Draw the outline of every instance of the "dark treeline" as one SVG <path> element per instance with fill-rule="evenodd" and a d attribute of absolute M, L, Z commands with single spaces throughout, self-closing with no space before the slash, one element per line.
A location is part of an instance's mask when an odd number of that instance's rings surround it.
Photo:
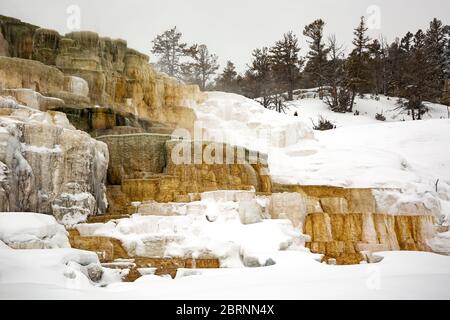
<path fill-rule="evenodd" d="M 293 99 L 296 88 L 318 88 L 320 97 L 336 112 L 353 112 L 355 96 L 365 94 L 394 96 L 400 98 L 398 102 L 399 108 L 406 109 L 413 119 L 421 119 L 426 110 L 424 100 L 450 105 L 450 26 L 443 25 L 439 19 L 433 19 L 426 30 L 419 30 L 414 33 L 409 33 L 389 44 L 383 39 L 370 39 L 364 16 L 353 31 L 354 37 L 349 55 L 344 54 L 344 45 L 340 44 L 334 35 L 324 35 L 325 22 L 319 19 L 304 27 L 302 34 L 308 41 L 307 55 L 301 57 L 298 36 L 292 31 L 286 33 L 271 46 L 255 49 L 251 54 L 251 62 L 243 74 L 239 74 L 230 60 L 216 78 L 213 77 L 218 69 L 217 56 L 209 53 L 205 45 L 188 45 L 180 41 L 181 34 L 174 28 L 157 37 L 154 41 L 153 53 L 159 56 L 158 66 L 163 71 L 185 81 L 199 84 L 203 90 L 208 89 L 238 93 L 257 100 L 264 106 L 282 111 L 282 101 Z"/>

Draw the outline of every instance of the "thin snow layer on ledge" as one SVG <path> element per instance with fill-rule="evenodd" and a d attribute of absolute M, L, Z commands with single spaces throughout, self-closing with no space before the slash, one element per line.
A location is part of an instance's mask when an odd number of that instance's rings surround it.
<path fill-rule="evenodd" d="M 91 224 L 80 224 L 75 226 L 82 236 L 109 236 L 121 240 L 125 248 L 131 256 L 166 256 L 199 258 L 216 257 L 220 259 L 222 267 L 241 267 L 248 264 L 265 265 L 271 259 L 273 254 L 281 250 L 304 250 L 305 236 L 286 219 L 275 220 L 263 219 L 263 211 L 258 201 L 244 201 L 240 203 L 227 201 L 223 202 L 218 202 L 211 200 L 204 200 L 198 203 L 199 210 L 180 216 L 159 216 L 151 215 L 147 216 L 136 214 L 131 217 L 105 223 Z"/>
<path fill-rule="evenodd" d="M 17 249 L 42 249 L 65 248 L 71 247 L 70 246 L 67 235 L 67 232 L 63 226 L 57 223 L 56 219 L 52 216 L 43 214 L 23 212 L 0 213 L 0 240 L 9 247 Z"/>

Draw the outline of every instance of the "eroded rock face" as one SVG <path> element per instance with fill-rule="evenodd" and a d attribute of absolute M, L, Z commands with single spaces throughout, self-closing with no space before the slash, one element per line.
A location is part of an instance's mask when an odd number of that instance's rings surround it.
<path fill-rule="evenodd" d="M 73 122 L 76 127 L 89 132 L 104 129 L 110 130 L 116 126 L 124 126 L 120 119 L 125 119 L 132 123 L 127 125 L 143 129 L 148 132 L 154 132 L 153 123 L 164 124 L 165 131 L 179 127 L 191 129 L 196 118 L 193 110 L 189 108 L 191 102 L 202 102 L 205 98 L 205 94 L 200 92 L 198 86 L 182 84 L 166 75 L 156 72 L 149 63 L 149 57 L 135 50 L 128 48 L 126 41 L 101 37 L 93 32 L 74 32 L 62 35 L 52 30 L 39 28 L 8 17 L 0 16 L 0 55 L 11 57 L 10 59 L 0 59 L 0 79 L 5 79 L 0 85 L 7 89 L 28 88 L 50 96 L 62 99 L 66 106 L 53 109 L 72 114 L 77 113 L 80 109 L 87 110 L 76 115 L 82 119 Z M 93 109 L 96 105 L 108 109 L 114 122 L 110 123 L 105 129 L 102 121 L 97 128 L 98 123 L 90 120 L 98 113 Z M 155 130 L 161 130 L 157 124 Z"/>
<path fill-rule="evenodd" d="M 103 136 L 97 138 L 104 142 L 108 145 L 110 153 L 108 172 L 108 183 L 112 185 L 120 185 L 124 179 L 137 179 L 149 177 L 156 174 L 161 174 L 166 164 L 166 153 L 165 142 L 172 138 L 166 135 L 148 134 L 130 134 Z"/>
<path fill-rule="evenodd" d="M 74 129 L 67 120 L 64 114 L 53 112 L 40 112 L 17 104 L 14 100 L 0 97 L 0 201 L 3 211 L 28 211 L 52 214 L 61 222 L 69 224 L 84 221 L 88 215 L 96 214 L 105 212 L 107 205 L 105 191 L 106 170 L 108 162 L 108 153 L 107 146 L 103 143 L 95 140 L 85 133 Z"/>
<path fill-rule="evenodd" d="M 30 89 L 47 95 L 58 92 L 63 91 L 64 79 L 64 75 L 61 71 L 54 67 L 48 66 L 38 61 L 22 59 L 11 57 L 0 57 L 0 88 L 7 89 L 19 89 L 21 88 Z"/>
<path fill-rule="evenodd" d="M 267 155 L 258 152 L 252 153 L 250 150 L 224 144 L 219 144 L 204 142 L 180 141 L 172 140 L 166 142 L 167 162 L 166 173 L 179 177 L 181 184 L 188 193 L 198 193 L 217 190 L 248 190 L 253 189 L 259 192 L 271 193 L 272 189 L 272 183 L 267 163 Z"/>
<path fill-rule="evenodd" d="M 406 250 L 431 251 L 430 242 L 435 234 L 434 224 L 439 210 L 438 204 L 425 197 L 423 202 L 410 200 L 415 198 L 398 189 L 388 189 L 346 188 L 322 186 L 275 185 L 274 190 L 278 192 L 272 194 L 269 207 L 272 218 L 287 218 L 304 231 L 311 239 L 305 244 L 312 252 L 324 254 L 324 261 L 337 264 L 353 264 L 362 261 L 369 261 L 370 252 L 394 250 Z"/>
<path fill-rule="evenodd" d="M 248 150 L 244 150 L 242 163 L 233 160 L 232 163 L 226 163 L 210 162 L 208 149 L 209 143 L 196 143 L 189 141 L 172 140 L 170 135 L 146 134 L 136 134 L 101 136 L 97 138 L 107 144 L 111 154 L 108 172 L 108 182 L 112 185 L 120 186 L 120 191 L 110 185 L 108 194 L 113 197 L 111 203 L 119 203 L 135 201 L 182 202 L 188 202 L 196 199 L 195 195 L 206 191 L 227 190 L 253 190 L 270 193 L 272 185 L 266 162 L 265 155 L 259 154 L 255 162 L 250 158 Z M 179 153 L 176 148 L 180 148 L 181 159 L 176 160 Z M 223 145 L 224 156 L 229 146 Z M 198 156 L 195 150 L 197 146 L 200 151 Z M 184 151 L 188 157 L 182 156 Z M 110 211 L 115 212 L 114 207 Z"/>
<path fill-rule="evenodd" d="M 6 56 L 17 57 L 25 59 L 31 59 L 33 51 L 33 37 L 34 33 L 39 27 L 23 22 L 18 19 L 13 18 L 0 15 L 0 31 L 3 37 L 8 44 L 6 47 Z"/>
<path fill-rule="evenodd" d="M 287 219 L 291 220 L 294 226 L 302 229 L 305 218 L 307 214 L 307 198 L 304 193 L 291 192 L 293 193 L 285 192 L 283 193 L 274 193 L 270 198 L 270 202 L 269 211 L 272 218 L 279 219 Z"/>
<path fill-rule="evenodd" d="M 336 259 L 338 264 L 357 263 L 364 259 L 360 252 L 367 251 L 371 252 L 395 250 L 432 251 L 427 242 L 433 237 L 433 218 L 429 216 L 411 216 L 403 215 L 397 216 L 385 214 L 352 213 L 340 214 L 317 213 L 307 215 L 303 232 L 311 237 L 311 241 L 305 244 L 313 252 L 324 254 L 326 259 L 331 258 Z"/>

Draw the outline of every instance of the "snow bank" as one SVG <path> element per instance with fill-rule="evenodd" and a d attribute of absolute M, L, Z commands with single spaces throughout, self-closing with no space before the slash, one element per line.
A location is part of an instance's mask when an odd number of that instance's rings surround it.
<path fill-rule="evenodd" d="M 224 142 L 254 150 L 265 152 L 271 147 L 285 147 L 296 143 L 302 139 L 313 139 L 314 135 L 310 125 L 305 123 L 297 118 L 289 117 L 271 110 L 265 109 L 257 102 L 239 95 L 219 92 L 208 92 L 208 99 L 202 104 L 194 107 L 197 116 L 197 120 L 201 127 L 205 129 L 203 140 L 210 141 Z"/>
<path fill-rule="evenodd" d="M 439 253 L 444 254 L 450 256 L 450 231 L 445 232 L 437 234 L 432 240 L 430 240 L 429 244 L 433 251 Z"/>
<path fill-rule="evenodd" d="M 27 213 L 21 212 L 19 213 L 0 213 L 0 240 L 12 248 L 21 249 L 38 249 L 61 248 L 68 248 L 70 245 L 67 236 L 67 232 L 63 226 L 57 223 L 54 217 L 49 215 L 34 213 Z"/>
<path fill-rule="evenodd" d="M 82 299 L 82 294 L 77 290 L 93 290 L 97 287 L 121 281 L 119 271 L 110 269 L 102 268 L 100 264 L 96 253 L 92 252 L 67 248 L 61 249 L 57 249 L 31 250 L 27 249 L 21 250 L 2 250 L 0 247 L 0 298 L 7 299 L 13 298 L 9 295 L 5 295 L 3 289 L 11 286 L 16 288 L 22 285 L 28 288 L 16 298 L 24 298 L 30 290 L 35 292 L 35 294 L 47 290 L 57 290 L 68 289 L 78 292 L 77 297 Z M 34 299 L 42 299 L 42 296 L 37 295 Z M 54 298 L 59 299 L 63 298 L 61 295 Z"/>

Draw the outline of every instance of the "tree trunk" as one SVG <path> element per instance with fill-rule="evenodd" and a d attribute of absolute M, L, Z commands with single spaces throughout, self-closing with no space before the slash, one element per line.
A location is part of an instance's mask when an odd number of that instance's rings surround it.
<path fill-rule="evenodd" d="M 293 89 L 294 91 L 293 87 L 294 87 L 292 80 L 289 84 L 288 95 L 288 100 L 291 101 L 293 100 Z"/>
<path fill-rule="evenodd" d="M 348 111 L 350 112 L 354 111 L 353 110 L 354 101 L 356 96 L 356 91 L 354 90 L 352 90 L 352 95 L 350 105 L 350 107 Z"/>

